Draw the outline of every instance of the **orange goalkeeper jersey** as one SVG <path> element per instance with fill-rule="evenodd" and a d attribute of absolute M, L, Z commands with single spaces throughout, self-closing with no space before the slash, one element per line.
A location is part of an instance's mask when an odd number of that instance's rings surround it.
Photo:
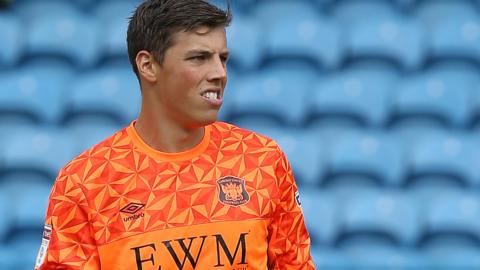
<path fill-rule="evenodd" d="M 188 151 L 179 153 L 165 153 L 154 150 L 144 143 L 135 131 L 134 123 L 74 159 L 60 171 L 50 197 L 44 233 L 35 269 L 42 270 L 48 269 L 129 270 L 220 269 L 248 270 L 265 269 L 314 269 L 310 253 L 310 239 L 304 224 L 303 215 L 299 206 L 297 188 L 288 162 L 276 143 L 270 139 L 225 123 L 219 122 L 206 127 L 203 139 L 198 145 Z"/>

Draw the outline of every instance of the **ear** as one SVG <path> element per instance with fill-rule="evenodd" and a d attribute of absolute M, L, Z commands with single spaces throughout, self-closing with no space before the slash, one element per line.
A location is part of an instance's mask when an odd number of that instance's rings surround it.
<path fill-rule="evenodd" d="M 140 78 L 142 78 L 148 82 L 151 83 L 155 83 L 157 79 L 156 74 L 158 70 L 157 68 L 157 64 L 152 54 L 146 50 L 142 50 L 137 53 L 135 61 L 137 66 Z"/>

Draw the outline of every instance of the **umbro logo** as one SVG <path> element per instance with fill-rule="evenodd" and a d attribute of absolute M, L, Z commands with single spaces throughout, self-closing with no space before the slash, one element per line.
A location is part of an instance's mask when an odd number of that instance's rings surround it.
<path fill-rule="evenodd" d="M 127 214 L 130 214 L 130 216 L 123 218 L 124 222 L 128 222 L 129 221 L 138 219 L 145 216 L 144 212 L 137 214 L 143 207 L 144 209 L 145 204 L 137 203 L 129 203 L 120 210 L 120 212 Z"/>

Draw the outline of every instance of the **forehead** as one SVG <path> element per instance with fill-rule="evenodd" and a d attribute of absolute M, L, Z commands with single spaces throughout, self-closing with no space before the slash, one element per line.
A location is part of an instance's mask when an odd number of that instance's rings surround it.
<path fill-rule="evenodd" d="M 192 49 L 201 49 L 201 48 L 214 50 L 217 51 L 221 51 L 226 50 L 227 46 L 226 35 L 225 27 L 222 26 L 213 28 L 209 27 L 203 26 L 194 29 L 190 31 L 181 31 L 174 34 L 173 38 L 172 47 L 176 47 L 178 49 L 183 49 L 187 50 Z"/>

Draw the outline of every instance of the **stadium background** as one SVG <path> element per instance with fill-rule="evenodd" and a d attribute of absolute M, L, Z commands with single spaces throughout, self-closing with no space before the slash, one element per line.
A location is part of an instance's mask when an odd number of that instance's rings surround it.
<path fill-rule="evenodd" d="M 319 269 L 480 269 L 480 137 L 480 92 L 479 85 L 480 35 L 480 0 L 233 0 L 234 21 L 228 32 L 231 55 L 228 86 L 221 118 L 268 135 L 278 141 L 291 161 L 301 192 L 302 206 L 313 243 L 312 254 Z M 126 56 L 125 33 L 127 19 L 136 2 L 124 0 L 18 0 L 0 11 L 0 269 L 32 269 L 39 246 L 48 194 L 58 169 L 67 161 L 88 147 L 131 121 L 138 112 L 140 93 Z"/>

